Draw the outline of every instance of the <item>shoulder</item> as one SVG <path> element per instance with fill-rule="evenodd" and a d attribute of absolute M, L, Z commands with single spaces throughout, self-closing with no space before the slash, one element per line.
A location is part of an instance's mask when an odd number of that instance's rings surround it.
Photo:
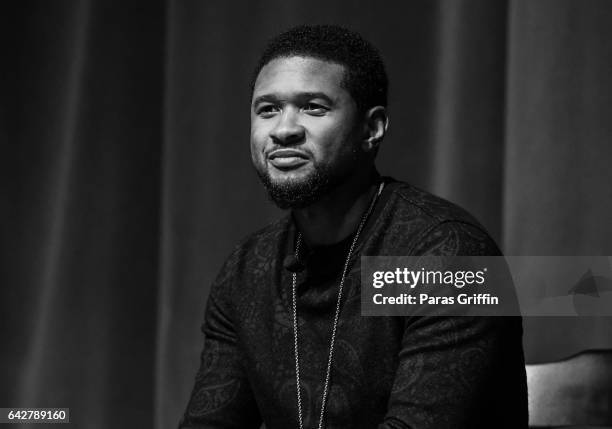
<path fill-rule="evenodd" d="M 482 255 L 497 255 L 501 254 L 496 244 L 482 225 L 467 211 L 454 203 L 411 185 L 403 182 L 390 182 L 390 195 L 383 214 L 389 219 L 387 227 L 405 243 L 405 254 Z"/>
<path fill-rule="evenodd" d="M 397 199 L 407 210 L 415 212 L 424 218 L 429 219 L 432 225 L 450 222 L 460 222 L 470 224 L 476 227 L 482 228 L 478 221 L 469 213 L 464 209 L 457 205 L 447 200 L 404 182 L 396 182 L 392 192 Z"/>
<path fill-rule="evenodd" d="M 216 283 L 223 283 L 230 277 L 239 273 L 252 270 L 259 271 L 264 270 L 279 250 L 284 238 L 288 233 L 290 216 L 284 216 L 276 221 L 252 233 L 240 240 L 227 257 L 216 279 Z"/>
<path fill-rule="evenodd" d="M 265 287 L 265 279 L 277 262 L 274 256 L 280 247 L 288 226 L 288 216 L 278 220 L 240 240 L 227 257 L 212 283 L 208 300 L 208 309 L 207 314 L 224 314 L 227 320 L 232 320 L 235 314 L 235 307 L 241 303 L 247 302 L 258 293 L 259 288 Z"/>

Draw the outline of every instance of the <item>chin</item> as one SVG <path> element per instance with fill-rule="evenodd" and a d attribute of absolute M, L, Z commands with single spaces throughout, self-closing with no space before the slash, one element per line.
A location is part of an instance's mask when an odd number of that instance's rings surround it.
<path fill-rule="evenodd" d="M 271 167 L 266 173 L 271 183 L 281 185 L 305 183 L 309 181 L 311 176 L 312 178 L 313 172 L 308 169 L 304 168 L 297 168 L 299 169 L 285 171 L 274 168 L 276 167 Z"/>
<path fill-rule="evenodd" d="M 318 201 L 329 189 L 329 182 L 326 176 L 318 174 L 315 172 L 298 172 L 294 171 L 286 172 L 276 172 L 272 174 L 269 170 L 263 173 L 260 173 L 260 177 L 269 194 L 270 199 L 281 209 L 293 209 L 304 208 Z"/>

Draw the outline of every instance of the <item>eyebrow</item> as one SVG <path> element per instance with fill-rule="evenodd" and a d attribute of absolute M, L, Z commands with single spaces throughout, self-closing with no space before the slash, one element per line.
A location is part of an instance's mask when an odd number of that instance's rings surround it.
<path fill-rule="evenodd" d="M 322 92 L 301 92 L 291 96 L 294 98 L 298 98 L 299 100 L 312 99 L 319 98 L 325 100 L 327 103 L 334 104 L 334 102 L 329 96 Z M 285 101 L 287 99 L 284 97 L 280 97 L 274 94 L 265 94 L 254 98 L 252 105 L 254 106 L 260 104 L 258 103 L 267 102 L 276 103 L 281 101 Z"/>

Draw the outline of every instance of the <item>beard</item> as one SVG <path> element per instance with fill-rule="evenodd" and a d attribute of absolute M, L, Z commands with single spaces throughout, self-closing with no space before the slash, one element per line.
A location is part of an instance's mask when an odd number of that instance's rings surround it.
<path fill-rule="evenodd" d="M 268 193 L 270 200 L 281 209 L 299 209 L 307 207 L 318 201 L 336 187 L 341 180 L 333 174 L 331 169 L 327 166 L 319 165 L 310 173 L 305 177 L 297 179 L 278 180 L 273 181 L 268 172 L 256 168 L 257 173 Z"/>

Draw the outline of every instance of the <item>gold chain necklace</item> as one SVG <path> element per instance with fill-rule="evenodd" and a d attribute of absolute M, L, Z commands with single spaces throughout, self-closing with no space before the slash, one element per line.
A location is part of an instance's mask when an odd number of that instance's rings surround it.
<path fill-rule="evenodd" d="M 348 268 L 350 259 L 363 228 L 374 207 L 377 200 L 381 194 L 385 184 L 381 182 L 377 191 L 370 204 L 369 208 L 362 217 L 348 252 L 345 262 L 340 282 L 334 318 L 332 328 L 332 332 L 324 384 L 318 428 L 322 429 L 326 402 L 329 390 L 329 385 L 334 346 L 341 305 L 343 286 Z M 303 429 L 302 408 L 300 386 L 300 371 L 298 347 L 297 301 L 296 295 L 297 283 L 297 273 L 293 272 L 293 277 L 292 290 L 293 321 L 294 339 L 294 347 L 296 378 L 297 404 L 298 408 L 299 429 Z M 295 250 L 295 258 L 298 259 L 302 239 L 301 232 L 298 233 Z"/>

